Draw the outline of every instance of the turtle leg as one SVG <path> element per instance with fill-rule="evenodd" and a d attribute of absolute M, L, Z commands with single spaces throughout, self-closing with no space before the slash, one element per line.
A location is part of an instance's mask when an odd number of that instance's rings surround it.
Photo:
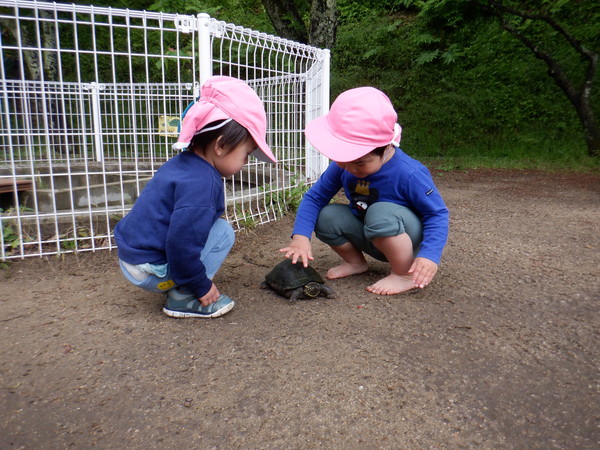
<path fill-rule="evenodd" d="M 290 301 L 294 302 L 302 298 L 303 296 L 303 287 L 301 286 L 292 291 L 291 295 L 290 296 Z"/>
<path fill-rule="evenodd" d="M 325 285 L 321 285 L 321 292 L 325 297 L 330 298 L 335 298 L 336 296 L 335 292 L 330 287 Z"/>

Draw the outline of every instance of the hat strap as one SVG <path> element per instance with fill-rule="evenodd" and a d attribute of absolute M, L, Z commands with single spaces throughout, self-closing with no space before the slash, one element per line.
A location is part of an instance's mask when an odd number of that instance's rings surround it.
<path fill-rule="evenodd" d="M 209 127 L 205 127 L 195 133 L 194 136 L 200 134 L 217 129 L 221 128 L 222 127 L 233 120 L 234 119 L 228 118 L 230 119 L 226 119 L 222 122 L 214 126 Z"/>
<path fill-rule="evenodd" d="M 401 134 L 402 130 L 401 126 L 397 123 L 395 123 L 394 128 L 394 136 L 391 142 L 395 147 L 399 147 L 401 138 Z"/>

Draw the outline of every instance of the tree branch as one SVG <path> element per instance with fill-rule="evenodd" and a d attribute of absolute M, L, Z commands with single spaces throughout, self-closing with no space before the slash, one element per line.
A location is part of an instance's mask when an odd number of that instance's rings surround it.
<path fill-rule="evenodd" d="M 543 21 L 561 34 L 577 52 L 586 58 L 591 60 L 595 59 L 597 62 L 598 55 L 594 52 L 584 46 L 581 42 L 568 32 L 557 22 L 551 17 L 545 14 L 535 13 L 530 13 L 513 8 L 505 5 L 500 2 L 493 0 L 487 0 L 489 5 L 488 10 L 492 10 L 495 8 L 501 11 L 526 19 Z"/>
<path fill-rule="evenodd" d="M 581 92 L 579 92 L 573 87 L 561 66 L 554 60 L 550 54 L 542 51 L 527 37 L 513 27 L 499 14 L 497 16 L 499 19 L 502 27 L 518 39 L 528 48 L 532 51 L 536 58 L 544 61 L 547 65 L 551 76 L 559 86 L 565 93 L 571 102 L 575 105 L 579 105 Z"/>
<path fill-rule="evenodd" d="M 593 83 L 598 60 L 598 53 L 584 47 L 582 43 L 569 33 L 555 20 L 547 14 L 526 12 L 504 5 L 501 1 L 493 0 L 483 0 L 483 4 L 478 1 L 483 10 L 498 18 L 502 27 L 525 45 L 538 59 L 542 60 L 547 64 L 550 76 L 563 91 L 569 100 L 573 104 L 582 124 L 589 154 L 597 158 L 600 148 L 600 132 L 595 118 L 594 109 L 591 102 Z M 565 39 L 574 51 L 578 52 L 588 63 L 585 72 L 585 78 L 578 89 L 558 62 L 552 55 L 540 49 L 538 44 L 524 34 L 516 27 L 510 24 L 507 18 L 508 14 L 523 19 L 543 22 L 548 25 Z"/>

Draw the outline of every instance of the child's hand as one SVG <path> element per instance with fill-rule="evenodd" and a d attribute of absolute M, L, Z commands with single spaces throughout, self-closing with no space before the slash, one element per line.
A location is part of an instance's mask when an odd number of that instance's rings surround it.
<path fill-rule="evenodd" d="M 215 284 L 213 283 L 209 292 L 202 297 L 197 300 L 203 305 L 201 306 L 207 306 L 217 301 L 220 296 L 220 293 Z"/>
<path fill-rule="evenodd" d="M 288 246 L 279 250 L 281 252 L 285 252 L 285 258 L 292 258 L 292 263 L 296 264 L 299 258 L 301 259 L 304 267 L 308 267 L 310 261 L 314 260 L 312 253 L 312 249 L 310 240 L 308 237 L 300 235 L 293 235 L 291 242 Z"/>
<path fill-rule="evenodd" d="M 437 272 L 438 268 L 438 265 L 432 261 L 428 259 L 420 257 L 416 257 L 408 272 L 410 274 L 412 274 L 412 280 L 416 287 L 423 288 L 430 283 Z"/>

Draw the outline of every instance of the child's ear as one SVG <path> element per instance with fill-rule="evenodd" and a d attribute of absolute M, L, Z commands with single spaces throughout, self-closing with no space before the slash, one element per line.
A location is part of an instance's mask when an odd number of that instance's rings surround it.
<path fill-rule="evenodd" d="M 219 136 L 216 140 L 214 146 L 214 150 L 217 156 L 222 156 L 226 153 L 226 149 L 223 145 L 223 136 Z"/>

